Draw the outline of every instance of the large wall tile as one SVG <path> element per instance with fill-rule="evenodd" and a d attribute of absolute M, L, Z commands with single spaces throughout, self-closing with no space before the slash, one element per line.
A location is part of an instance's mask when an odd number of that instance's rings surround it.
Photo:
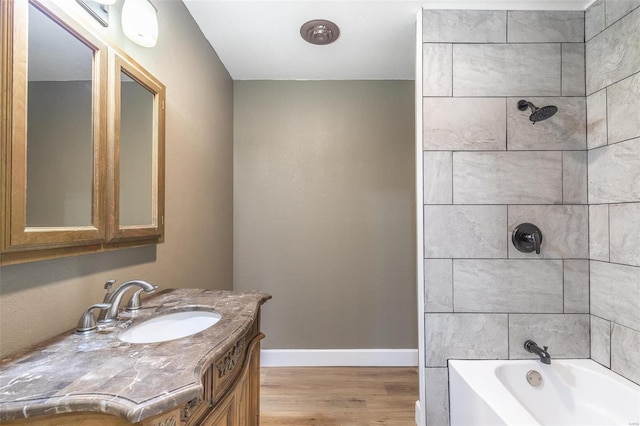
<path fill-rule="evenodd" d="M 587 96 L 587 145 L 588 149 L 591 149 L 602 146 L 607 145 L 607 93 L 604 89 Z"/>
<path fill-rule="evenodd" d="M 425 312 L 453 312 L 453 270 L 452 259 L 425 259 L 424 264 L 425 296 Z"/>
<path fill-rule="evenodd" d="M 602 205 L 589 205 L 589 258 L 593 260 L 609 261 L 609 205 L 604 204 Z"/>
<path fill-rule="evenodd" d="M 640 7 L 640 0 L 607 0 L 605 10 L 605 23 L 607 27 L 611 25 L 620 19 L 635 8 Z"/>
<path fill-rule="evenodd" d="M 628 202 L 635 202 L 640 201 L 640 138 L 627 141 L 588 151 L 588 177 L 589 203 L 594 204 Z M 455 183 L 456 182 L 455 167 L 456 159 L 454 153 L 454 202 L 456 198 Z"/>
<path fill-rule="evenodd" d="M 584 43 L 566 43 L 562 45 L 562 96 L 585 96 L 586 87 L 585 86 L 585 47 Z"/>
<path fill-rule="evenodd" d="M 563 204 L 587 204 L 588 197 L 587 180 L 587 155 L 586 151 L 563 151 Z"/>
<path fill-rule="evenodd" d="M 558 151 L 547 151 L 545 152 L 454 152 L 453 161 L 454 203 L 467 204 L 562 204 L 562 153 Z"/>
<path fill-rule="evenodd" d="M 509 257 L 530 259 L 541 258 L 565 258 L 588 259 L 588 205 L 523 205 L 521 206 L 508 206 L 508 221 Z M 539 227 L 543 236 L 540 254 L 520 252 L 511 242 L 511 236 L 514 229 L 521 223 L 532 223 Z"/>
<path fill-rule="evenodd" d="M 564 260 L 564 313 L 589 313 L 589 260 Z"/>
<path fill-rule="evenodd" d="M 459 312 L 493 312 L 497 313 L 520 312 L 563 312 L 563 272 L 562 261 L 557 260 L 545 261 L 503 260 L 470 260 L 454 259 L 454 311 Z"/>
<path fill-rule="evenodd" d="M 610 321 L 605 320 L 596 316 L 592 315 L 590 316 L 591 324 L 591 331 L 590 335 L 591 339 L 591 358 L 597 362 L 607 367 L 610 367 L 611 327 Z"/>
<path fill-rule="evenodd" d="M 534 125 L 529 119 L 530 110 L 524 111 L 518 110 L 517 105 L 520 98 L 507 98 L 507 143 L 508 150 L 584 150 L 586 146 L 586 102 L 584 97 L 529 97 L 525 99 L 538 107 L 550 105 L 558 106 L 558 112 L 550 118 Z"/>
<path fill-rule="evenodd" d="M 608 142 L 609 144 L 633 138 L 640 137 L 640 73 L 637 73 L 607 88 L 608 136 Z M 638 37 L 638 44 L 640 44 L 640 31 Z M 640 62 L 640 55 L 637 60 Z"/>
<path fill-rule="evenodd" d="M 585 41 L 587 41 L 605 29 L 605 19 L 604 0 L 598 0 L 590 6 L 585 12 Z"/>
<path fill-rule="evenodd" d="M 560 44 L 504 44 L 486 45 L 456 44 L 453 48 L 453 96 L 561 96 L 561 49 Z"/>
<path fill-rule="evenodd" d="M 496 258 L 505 257 L 507 252 L 507 245 L 503 236 L 507 220 L 507 206 L 432 205 L 424 208 L 425 258 Z"/>
<path fill-rule="evenodd" d="M 621 326 L 614 323 L 612 327 L 611 340 L 611 369 L 625 377 L 640 385 L 640 331 Z"/>
<path fill-rule="evenodd" d="M 637 303 L 640 299 L 640 267 L 629 266 L 595 261 L 590 261 L 590 285 L 591 289 L 590 302 L 590 310 L 592 314 L 640 331 L 640 310 Z"/>
<path fill-rule="evenodd" d="M 452 44 L 434 44 L 428 43 L 423 45 L 423 96 L 452 96 Z"/>
<path fill-rule="evenodd" d="M 426 397 L 426 420 L 428 425 L 445 426 L 449 425 L 449 397 L 448 372 L 448 368 L 425 368 L 425 375 Z"/>
<path fill-rule="evenodd" d="M 423 149 L 428 150 L 506 150 L 506 134 L 506 110 L 504 98 L 423 98 Z"/>
<path fill-rule="evenodd" d="M 584 12 L 576 11 L 508 11 L 508 43 L 557 42 L 583 42 L 585 25 L 584 20 Z"/>
<path fill-rule="evenodd" d="M 452 152 L 431 151 L 423 153 L 423 196 L 425 204 L 452 204 Z"/>
<path fill-rule="evenodd" d="M 475 43 L 506 43 L 506 11 L 460 10 L 423 10 L 423 42 Z"/>
<path fill-rule="evenodd" d="M 439 314 L 425 314 L 425 331 L 426 365 L 430 367 L 446 367 L 448 359 L 506 359 L 508 355 L 508 322 L 506 314 Z"/>
<path fill-rule="evenodd" d="M 609 206 L 610 232 L 610 261 L 612 262 L 636 266 L 640 266 L 640 246 L 638 239 L 640 236 L 640 202 L 636 203 L 620 204 L 614 204 Z M 638 307 L 640 311 L 640 299 Z"/>
<path fill-rule="evenodd" d="M 640 43 L 631 42 L 640 39 L 640 7 L 590 40 L 586 47 L 586 68 L 587 94 L 590 94 L 640 71 Z"/>
<path fill-rule="evenodd" d="M 510 314 L 509 319 L 509 359 L 524 359 L 537 358 L 537 356 L 527 352 L 523 347 L 525 340 L 532 340 L 541 346 L 548 346 L 552 359 L 557 358 L 589 358 L 590 354 L 589 330 L 590 324 L 588 314 Z"/>

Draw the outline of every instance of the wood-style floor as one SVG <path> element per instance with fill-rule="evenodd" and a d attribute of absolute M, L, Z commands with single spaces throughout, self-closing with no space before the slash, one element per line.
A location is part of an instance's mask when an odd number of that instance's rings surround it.
<path fill-rule="evenodd" d="M 297 426 L 314 425 L 381 425 L 414 426 L 414 402 L 419 398 L 417 368 L 357 367 L 313 367 L 297 368 L 287 367 L 285 368 L 261 368 L 261 393 L 260 426 L 281 425 Z"/>

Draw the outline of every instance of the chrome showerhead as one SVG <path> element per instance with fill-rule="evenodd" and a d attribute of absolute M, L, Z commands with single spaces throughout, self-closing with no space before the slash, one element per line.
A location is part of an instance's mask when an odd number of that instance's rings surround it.
<path fill-rule="evenodd" d="M 525 100 L 520 100 L 517 105 L 519 110 L 524 111 L 531 107 L 531 114 L 529 120 L 534 124 L 539 121 L 545 120 L 553 116 L 558 110 L 557 106 L 551 105 L 538 108 L 530 102 Z"/>

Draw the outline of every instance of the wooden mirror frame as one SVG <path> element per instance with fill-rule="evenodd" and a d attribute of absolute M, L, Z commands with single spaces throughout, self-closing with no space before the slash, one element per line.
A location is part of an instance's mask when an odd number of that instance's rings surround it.
<path fill-rule="evenodd" d="M 92 34 L 51 0 L 0 0 L 0 262 L 0 266 L 159 243 L 164 241 L 164 202 L 165 86 L 132 59 L 115 47 L 111 47 Z M 36 7 L 94 51 L 93 82 L 93 173 L 91 226 L 67 227 L 26 227 L 27 145 L 27 87 L 28 9 L 30 4 Z M 119 108 L 119 96 L 115 99 L 115 83 L 120 84 L 120 69 L 124 71 L 154 94 L 154 173 L 153 218 L 151 225 L 120 227 L 119 222 L 118 186 L 119 182 L 118 140 Z"/>
<path fill-rule="evenodd" d="M 108 178 L 107 207 L 108 215 L 107 240 L 112 243 L 134 239 L 154 239 L 162 243 L 164 232 L 164 160 L 165 144 L 164 140 L 165 128 L 165 86 L 130 57 L 111 48 L 108 56 L 110 67 L 108 96 L 109 102 L 108 108 L 110 120 L 108 131 L 108 158 L 107 162 Z M 152 224 L 145 224 L 125 226 L 120 225 L 120 151 L 121 103 L 121 75 L 122 71 L 150 92 L 153 96 L 153 124 L 152 135 L 153 141 L 152 174 Z"/>
<path fill-rule="evenodd" d="M 106 117 L 107 45 L 90 33 L 53 3 L 33 0 L 25 1 L 2 1 L 1 11 L 2 37 L 2 130 L 2 207 L 3 218 L 0 246 L 3 252 L 33 248 L 52 248 L 101 243 L 105 236 L 105 215 L 103 189 L 106 134 Z M 27 126 L 28 48 L 28 14 L 30 4 L 94 51 L 92 78 L 93 176 L 91 226 L 66 227 L 29 227 L 26 222 L 27 196 Z"/>

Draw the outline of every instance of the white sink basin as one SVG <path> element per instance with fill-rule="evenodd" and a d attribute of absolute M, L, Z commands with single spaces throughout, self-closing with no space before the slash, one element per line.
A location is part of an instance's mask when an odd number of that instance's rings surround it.
<path fill-rule="evenodd" d="M 220 320 L 221 314 L 212 311 L 192 310 L 161 315 L 132 326 L 119 336 L 120 340 L 131 343 L 152 343 L 168 341 L 189 336 L 204 330 L 214 325 Z"/>

